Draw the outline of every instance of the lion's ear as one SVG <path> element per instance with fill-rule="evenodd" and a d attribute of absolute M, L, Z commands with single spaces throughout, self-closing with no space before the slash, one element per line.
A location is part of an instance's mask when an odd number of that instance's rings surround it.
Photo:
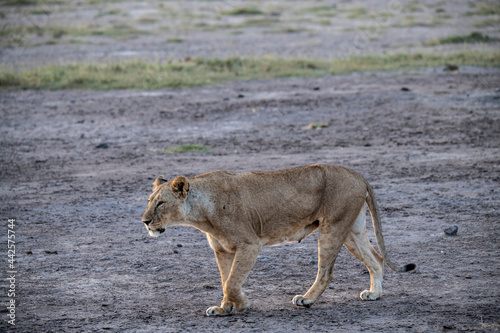
<path fill-rule="evenodd" d="M 183 176 L 178 176 L 172 181 L 171 188 L 172 192 L 178 196 L 179 198 L 184 199 L 186 198 L 189 190 L 189 183 L 187 178 Z"/>
<path fill-rule="evenodd" d="M 161 176 L 158 176 L 153 184 L 153 191 L 159 186 L 165 183 L 166 181 L 167 183 L 167 180 L 163 178 L 163 175 L 159 175 Z"/>

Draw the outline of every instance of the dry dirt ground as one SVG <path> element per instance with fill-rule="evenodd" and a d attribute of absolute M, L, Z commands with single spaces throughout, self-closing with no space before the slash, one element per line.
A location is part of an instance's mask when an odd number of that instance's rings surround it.
<path fill-rule="evenodd" d="M 444 72 L 440 68 L 411 73 L 370 73 L 311 79 L 286 79 L 229 83 L 215 87 L 153 91 L 0 91 L 0 255 L 0 332 L 290 332 L 451 332 L 460 331 L 483 332 L 500 331 L 500 204 L 500 70 L 463 68 L 458 72 Z M 424 51 L 446 52 L 471 47 L 462 45 L 424 46 L 431 39 L 452 35 L 465 35 L 475 30 L 498 37 L 498 17 L 466 14 L 479 8 L 478 1 L 339 1 L 334 8 L 331 2 L 235 1 L 123 2 L 94 0 L 47 5 L 40 12 L 31 7 L 1 7 L 2 28 L 24 24 L 41 28 L 29 33 L 21 31 L 1 46 L 0 62 L 25 66 L 76 61 L 107 61 L 133 58 L 152 59 L 273 55 L 291 57 L 332 58 L 353 55 Z M 215 258 L 203 234 L 195 229 L 175 227 L 153 240 L 140 222 L 154 178 L 163 173 L 169 180 L 178 175 L 191 176 L 220 168 L 232 171 L 271 170 L 313 163 L 341 164 L 361 172 L 374 186 L 381 210 L 386 243 L 390 256 L 398 263 L 415 262 L 419 269 L 403 275 L 386 270 L 383 299 L 375 302 L 361 302 L 358 294 L 369 286 L 369 272 L 343 248 L 336 263 L 334 280 L 316 304 L 307 310 L 291 304 L 293 296 L 304 293 L 315 279 L 317 260 L 317 232 L 301 242 L 264 249 L 243 287 L 251 303 L 246 312 L 223 318 L 207 318 L 204 310 L 220 302 L 222 294 Z M 7 219 L 16 218 L 16 329 L 7 323 Z M 92 29 L 108 29 L 125 24 L 132 26 L 130 34 L 150 31 L 136 38 L 83 35 Z M 264 14 L 257 18 L 233 17 L 223 13 L 247 3 L 263 8 Z M 161 150 L 183 144 L 199 144 L 211 148 L 210 153 L 165 153 Z M 459 226 L 457 236 L 446 236 L 442 230 L 453 225 Z M 329 126 L 315 130 L 304 129 L 311 123 L 325 123 Z M 498 43 L 474 46 L 481 49 L 498 48 Z M 79 30 L 63 30 L 75 22 Z M 312 7 L 332 6 L 319 13 Z"/>
<path fill-rule="evenodd" d="M 354 75 L 311 79 L 291 79 L 229 83 L 224 86 L 181 90 L 92 92 L 78 91 L 26 91 L 1 93 L 1 179 L 2 253 L 6 253 L 7 218 L 16 218 L 17 271 L 17 332 L 177 332 L 181 331 L 282 332 L 354 332 L 499 331 L 499 262 L 500 98 L 498 72 L 456 74 L 441 72 L 411 75 L 389 74 Z M 386 271 L 384 297 L 376 302 L 362 302 L 357 295 L 369 285 L 369 277 L 363 265 L 343 249 L 336 264 L 335 278 L 319 300 L 311 309 L 296 308 L 291 302 L 293 296 L 304 292 L 315 279 L 317 260 L 316 232 L 302 242 L 264 249 L 243 288 L 252 303 L 246 312 L 223 318 L 205 318 L 205 309 L 220 302 L 222 295 L 215 258 L 203 234 L 193 228 L 172 228 L 156 240 L 149 237 L 140 221 L 154 177 L 161 173 L 171 179 L 178 174 L 189 176 L 222 168 L 233 171 L 270 170 L 311 163 L 341 164 L 359 171 L 374 185 L 381 209 L 385 236 L 391 258 L 400 263 L 416 262 L 418 270 L 404 275 Z M 161 149 L 192 142 L 212 148 L 211 152 L 162 154 Z M 458 226 L 457 236 L 446 236 L 442 230 L 452 225 Z M 329 123 L 320 130 L 304 130 L 309 123 Z M 6 308 L 2 308 L 0 328 L 8 328 Z M 8 301 L 5 286 L 2 282 L 2 305 Z M 4 278 L 7 264 L 4 259 L 1 270 Z M 95 148 L 105 142 L 109 148 Z"/>

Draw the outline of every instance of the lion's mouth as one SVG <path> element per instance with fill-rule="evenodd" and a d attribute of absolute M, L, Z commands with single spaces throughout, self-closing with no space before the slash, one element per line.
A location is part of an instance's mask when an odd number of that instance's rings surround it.
<path fill-rule="evenodd" d="M 148 228 L 149 234 L 152 237 L 158 237 L 161 233 L 165 232 L 165 228 L 160 228 L 156 230 L 152 230 L 151 228 Z"/>

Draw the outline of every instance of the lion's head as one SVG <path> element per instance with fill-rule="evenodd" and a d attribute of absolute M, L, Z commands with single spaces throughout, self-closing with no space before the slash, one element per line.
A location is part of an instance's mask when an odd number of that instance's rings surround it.
<path fill-rule="evenodd" d="M 186 177 L 181 176 L 177 177 L 170 183 L 160 175 L 153 184 L 153 192 L 149 197 L 148 207 L 142 217 L 142 221 L 145 225 L 151 236 L 157 237 L 164 232 L 166 227 L 170 224 L 181 221 L 183 216 L 182 207 L 189 190 L 189 183 Z"/>

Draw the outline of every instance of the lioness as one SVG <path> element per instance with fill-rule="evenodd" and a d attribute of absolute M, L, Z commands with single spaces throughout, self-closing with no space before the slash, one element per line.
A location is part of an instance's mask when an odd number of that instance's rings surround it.
<path fill-rule="evenodd" d="M 156 179 L 148 205 L 142 219 L 150 235 L 156 237 L 163 233 L 167 226 L 180 225 L 192 226 L 206 233 L 210 245 L 214 251 L 221 277 L 224 295 L 221 305 L 208 308 L 206 312 L 207 316 L 223 316 L 231 314 L 234 308 L 238 311 L 244 311 L 248 304 L 247 298 L 242 291 L 242 285 L 254 264 L 262 247 L 275 245 L 284 242 L 300 241 L 319 227 L 319 256 L 317 277 L 314 283 L 305 295 L 298 295 L 293 298 L 293 305 L 308 307 L 315 303 L 332 279 L 334 264 L 342 244 L 369 269 L 371 283 L 370 290 L 363 291 L 359 296 L 364 300 L 376 300 L 382 295 L 383 263 L 398 273 L 415 269 L 414 263 L 398 267 L 387 257 L 378 209 L 372 188 L 360 174 L 342 167 L 327 165 L 310 165 L 270 172 L 231 173 L 226 171 L 216 171 L 189 178 L 178 176 L 170 183 L 161 176 Z M 366 231 L 366 216 L 365 201 L 371 213 L 377 242 L 381 255 L 371 246 Z"/>

